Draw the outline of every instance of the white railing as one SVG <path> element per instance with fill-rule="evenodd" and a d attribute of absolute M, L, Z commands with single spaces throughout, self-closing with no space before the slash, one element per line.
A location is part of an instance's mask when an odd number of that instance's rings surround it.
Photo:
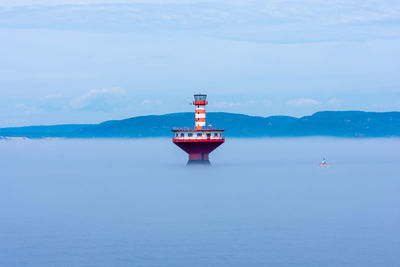
<path fill-rule="evenodd" d="M 176 140 L 223 140 L 224 138 L 224 136 L 203 136 L 205 135 L 199 136 L 195 135 L 191 136 L 188 136 L 186 133 L 184 136 L 180 136 L 180 133 L 178 136 L 174 136 L 173 139 Z"/>

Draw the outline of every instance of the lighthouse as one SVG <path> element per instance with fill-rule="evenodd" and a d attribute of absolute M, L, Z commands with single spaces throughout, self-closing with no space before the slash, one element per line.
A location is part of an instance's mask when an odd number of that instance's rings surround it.
<path fill-rule="evenodd" d="M 211 126 L 206 126 L 206 112 L 205 107 L 208 103 L 206 94 L 195 94 L 193 104 L 195 107 L 195 125 L 194 129 L 173 129 L 174 135 L 172 141 L 189 155 L 189 159 L 187 164 L 210 164 L 209 158 L 209 154 L 219 146 L 224 143 L 225 139 L 223 135 L 224 130 L 220 129 L 216 129 Z"/>

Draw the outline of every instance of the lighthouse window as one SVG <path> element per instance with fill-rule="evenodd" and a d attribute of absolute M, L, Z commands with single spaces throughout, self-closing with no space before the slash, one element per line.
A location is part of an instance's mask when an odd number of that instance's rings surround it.
<path fill-rule="evenodd" d="M 196 101 L 205 101 L 207 96 L 208 95 L 200 94 L 196 94 L 198 95 L 194 95 L 194 97 Z"/>

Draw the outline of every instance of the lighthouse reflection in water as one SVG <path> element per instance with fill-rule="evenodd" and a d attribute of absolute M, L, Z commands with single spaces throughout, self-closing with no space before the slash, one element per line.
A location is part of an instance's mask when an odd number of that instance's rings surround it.
<path fill-rule="evenodd" d="M 189 156 L 188 165 L 197 164 L 203 164 L 210 165 L 209 154 L 219 146 L 224 143 L 225 139 L 223 135 L 223 129 L 215 129 L 210 126 L 206 128 L 206 113 L 205 106 L 209 103 L 206 101 L 207 95 L 205 94 L 195 94 L 193 103 L 196 107 L 195 112 L 195 129 L 173 129 L 174 135 L 173 142 L 183 150 L 188 153 Z"/>

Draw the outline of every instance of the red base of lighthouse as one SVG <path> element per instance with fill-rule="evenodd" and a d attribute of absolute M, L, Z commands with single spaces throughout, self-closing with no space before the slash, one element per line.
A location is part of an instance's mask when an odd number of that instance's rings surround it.
<path fill-rule="evenodd" d="M 182 140 L 174 139 L 173 142 L 183 150 L 189 154 L 189 159 L 187 165 L 200 164 L 210 165 L 209 157 L 209 153 L 210 153 L 224 142 L 223 138 L 219 139 L 214 139 L 196 140 Z"/>

